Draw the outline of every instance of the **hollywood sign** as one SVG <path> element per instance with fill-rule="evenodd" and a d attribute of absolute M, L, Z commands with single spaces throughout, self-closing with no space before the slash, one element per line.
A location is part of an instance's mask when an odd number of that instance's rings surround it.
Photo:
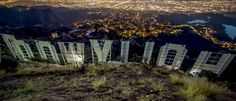
<path fill-rule="evenodd" d="M 57 52 L 55 46 L 50 43 L 49 41 L 45 41 L 35 40 L 36 46 L 38 51 L 41 58 L 49 60 L 53 63 L 62 64 L 61 61 L 65 64 L 71 63 L 75 65 L 75 66 L 79 66 L 84 63 L 84 43 L 61 42 L 57 42 L 58 46 L 60 50 L 60 57 Z M 219 77 L 222 73 L 233 59 L 236 56 L 233 54 L 228 54 L 219 52 L 215 52 L 201 51 L 201 52 L 191 70 L 190 73 L 195 74 L 204 70 L 210 71 L 218 75 Z M 156 65 L 163 66 L 172 69 L 179 69 L 182 63 L 187 52 L 187 50 L 184 45 L 174 44 L 166 44 L 160 48 L 160 53 L 159 51 L 158 57 L 156 61 Z M 22 40 L 17 40 L 13 35 L 1 34 L 8 47 L 11 52 L 15 58 L 18 58 L 23 61 L 29 61 L 30 59 L 35 57 L 28 43 L 27 43 Z M 91 45 L 92 57 L 93 62 L 111 62 L 111 47 L 114 40 L 90 40 Z M 119 63 L 128 63 L 130 41 L 121 41 L 121 50 Z M 142 63 L 149 64 L 154 48 L 154 42 L 146 42 L 144 51 L 142 59 Z"/>

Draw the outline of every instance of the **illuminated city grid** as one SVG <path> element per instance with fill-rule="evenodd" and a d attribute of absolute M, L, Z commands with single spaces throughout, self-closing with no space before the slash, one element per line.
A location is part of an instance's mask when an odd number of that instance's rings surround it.
<path fill-rule="evenodd" d="M 0 4 L 11 7 L 12 6 L 29 6 L 27 7 L 34 6 L 51 6 L 58 7 L 79 8 L 106 8 L 124 10 L 141 10 L 146 11 L 150 10 L 154 11 L 165 12 L 174 13 L 172 12 L 197 13 L 204 13 L 209 12 L 216 13 L 227 12 L 231 12 L 236 11 L 236 1 L 234 0 L 1 0 Z"/>

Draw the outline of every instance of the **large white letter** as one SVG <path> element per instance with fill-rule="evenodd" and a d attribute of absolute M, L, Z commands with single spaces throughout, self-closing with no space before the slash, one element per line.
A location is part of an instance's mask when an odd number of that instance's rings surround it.
<path fill-rule="evenodd" d="M 166 45 L 161 47 L 158 57 L 157 61 L 157 65 L 162 66 L 166 66 L 168 68 L 175 69 L 179 69 L 187 52 L 187 48 L 186 50 L 185 46 L 176 44 L 166 44 Z"/>
<path fill-rule="evenodd" d="M 58 42 L 58 45 L 62 54 L 63 59 L 64 63 L 65 64 L 69 63 L 73 63 L 76 66 L 81 66 L 82 63 L 83 65 L 84 57 L 84 43 L 73 43 L 69 42 L 65 43 L 69 45 L 67 45 L 66 46 L 64 42 Z M 76 48 L 75 50 L 75 46 L 76 44 Z"/>
<path fill-rule="evenodd" d="M 99 40 L 90 40 L 91 44 L 92 55 L 93 61 L 97 60 L 99 62 L 107 62 L 108 59 L 110 62 L 111 58 L 111 46 L 113 41 L 111 40 L 103 40 L 99 42 L 97 41 Z M 96 58 L 95 56 L 96 53 Z"/>
<path fill-rule="evenodd" d="M 121 50 L 120 61 L 126 63 L 128 63 L 129 47 L 130 43 L 130 41 L 122 41 L 121 44 Z"/>
<path fill-rule="evenodd" d="M 201 70 L 211 71 L 212 72 L 218 75 L 219 77 L 222 73 L 233 59 L 236 56 L 232 54 L 226 54 L 218 52 L 214 52 L 202 51 L 198 57 L 193 67 L 190 72 L 191 74 L 196 75 L 196 73 L 201 72 Z"/>
<path fill-rule="evenodd" d="M 150 64 L 149 63 L 150 59 L 151 59 L 154 46 L 154 42 L 146 42 L 145 46 L 144 55 L 143 53 L 142 63 Z"/>
<path fill-rule="evenodd" d="M 60 64 L 60 62 L 57 52 L 55 48 L 55 46 L 53 46 L 50 42 L 46 41 L 35 41 L 36 43 L 37 48 L 40 54 L 41 58 L 49 60 L 51 62 L 55 63 Z"/>
<path fill-rule="evenodd" d="M 16 40 L 14 36 L 12 35 L 3 34 L 2 36 L 8 47 L 15 58 L 18 58 L 23 61 L 27 61 L 32 58 L 34 57 L 33 53 L 29 45 L 29 44 L 26 43 L 22 40 Z"/>

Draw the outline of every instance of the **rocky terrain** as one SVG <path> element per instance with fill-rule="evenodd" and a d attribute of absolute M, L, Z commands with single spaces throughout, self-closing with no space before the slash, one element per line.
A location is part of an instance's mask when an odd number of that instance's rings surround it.
<path fill-rule="evenodd" d="M 29 62 L 25 63 L 21 63 L 18 67 L 16 72 L 12 73 L 6 73 L 1 70 L 0 91 L 0 100 L 9 101 L 14 101 L 18 100 L 23 101 L 69 101 L 67 100 L 74 101 L 82 100 L 89 101 L 99 100 L 106 101 L 122 100 L 145 101 L 155 100 L 162 101 L 234 101 L 236 98 L 236 94 L 227 89 L 226 87 L 219 83 L 216 84 L 209 81 L 205 78 L 200 78 L 188 76 L 180 71 L 175 71 L 169 70 L 163 67 L 160 67 L 135 63 L 123 64 L 101 63 L 103 64 L 90 64 L 86 65 L 81 68 L 73 67 L 69 65 L 65 67 L 57 65 L 37 62 Z"/>

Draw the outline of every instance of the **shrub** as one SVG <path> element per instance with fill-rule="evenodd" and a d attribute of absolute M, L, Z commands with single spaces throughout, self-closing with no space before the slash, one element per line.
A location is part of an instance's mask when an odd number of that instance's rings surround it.
<path fill-rule="evenodd" d="M 140 78 L 137 82 L 137 84 L 141 85 L 145 85 L 146 83 L 151 81 L 151 78 L 149 78 L 143 77 L 145 78 Z"/>
<path fill-rule="evenodd" d="M 149 95 L 142 95 L 138 98 L 139 100 L 140 101 L 151 101 L 151 99 Z"/>
<path fill-rule="evenodd" d="M 122 94 L 127 95 L 125 96 L 129 96 L 133 93 L 133 89 L 130 87 L 126 87 L 126 88 L 122 90 Z"/>
<path fill-rule="evenodd" d="M 171 73 L 171 70 L 170 69 L 166 69 L 166 67 L 162 67 L 164 68 L 160 67 L 161 69 L 160 70 L 161 74 L 166 75 L 167 75 Z"/>
<path fill-rule="evenodd" d="M 50 61 L 46 59 L 44 59 L 40 57 L 35 57 L 30 59 L 33 61 L 41 62 L 45 62 L 50 63 Z"/>
<path fill-rule="evenodd" d="M 171 74 L 170 77 L 170 82 L 173 84 L 179 85 L 184 84 L 185 81 L 180 77 L 180 75 L 175 74 Z"/>
<path fill-rule="evenodd" d="M 151 86 L 154 91 L 158 91 L 162 92 L 165 88 L 165 87 L 164 83 L 157 81 L 153 81 L 155 82 L 152 82 Z"/>
<path fill-rule="evenodd" d="M 133 72 L 134 72 L 135 75 L 142 75 L 143 73 L 143 72 L 142 68 L 134 68 Z"/>
<path fill-rule="evenodd" d="M 34 87 L 33 81 L 32 80 L 28 80 L 25 84 L 25 88 L 33 89 Z"/>
<path fill-rule="evenodd" d="M 178 93 L 184 97 L 188 101 L 204 101 L 210 96 L 214 96 L 226 92 L 226 89 L 213 83 L 208 81 L 206 78 L 188 77 L 184 76 L 180 76 L 176 74 L 175 75 L 171 75 L 171 82 L 174 84 L 183 84 L 183 87 L 181 88 L 179 88 Z"/>
<path fill-rule="evenodd" d="M 156 75 L 161 76 L 168 76 L 171 72 L 171 70 L 164 67 L 158 67 L 160 66 L 152 68 L 152 72 Z"/>
<path fill-rule="evenodd" d="M 0 70 L 0 79 L 4 77 L 6 74 L 5 70 Z"/>
<path fill-rule="evenodd" d="M 28 81 L 27 80 L 25 84 L 24 87 L 21 88 L 18 88 L 14 92 L 18 95 L 21 95 L 21 94 L 27 94 L 33 91 L 34 88 L 35 89 L 36 87 L 34 87 L 34 84 L 32 80 L 28 80 Z M 38 87 L 37 88 L 38 88 Z"/>
<path fill-rule="evenodd" d="M 87 68 L 87 73 L 85 73 L 89 76 L 96 76 L 97 74 L 95 68 L 94 68 L 90 66 Z M 92 66 L 94 66 L 93 64 Z"/>
<path fill-rule="evenodd" d="M 14 91 L 17 95 L 26 94 L 27 94 L 31 92 L 33 90 L 29 88 L 18 88 Z"/>
<path fill-rule="evenodd" d="M 95 91 L 96 91 L 102 87 L 106 82 L 106 78 L 104 76 L 103 78 L 95 80 L 96 81 L 92 82 L 92 86 Z"/>

